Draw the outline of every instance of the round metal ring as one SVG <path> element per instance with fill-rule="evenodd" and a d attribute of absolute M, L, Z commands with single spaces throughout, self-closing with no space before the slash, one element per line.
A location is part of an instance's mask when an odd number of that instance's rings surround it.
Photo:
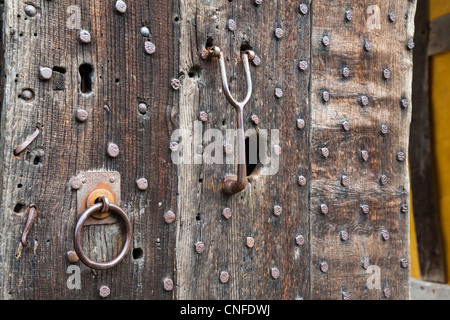
<path fill-rule="evenodd" d="M 128 252 L 131 246 L 132 238 L 132 228 L 131 223 L 126 213 L 119 207 L 113 204 L 109 203 L 109 210 L 114 213 L 118 214 L 123 220 L 125 222 L 126 230 L 127 234 L 125 243 L 122 250 L 118 256 L 112 260 L 107 262 L 95 262 L 88 258 L 82 247 L 82 231 L 84 224 L 89 217 L 93 214 L 101 211 L 104 206 L 103 201 L 87 209 L 80 217 L 77 223 L 74 234 L 74 244 L 75 250 L 80 260 L 87 266 L 93 269 L 99 270 L 103 270 L 111 268 L 115 266 L 122 261 Z"/>

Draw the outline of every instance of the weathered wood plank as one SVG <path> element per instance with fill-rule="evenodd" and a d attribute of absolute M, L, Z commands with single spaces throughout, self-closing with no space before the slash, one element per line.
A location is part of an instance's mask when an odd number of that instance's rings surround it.
<path fill-rule="evenodd" d="M 429 28 L 429 1 L 419 1 L 417 10 L 422 13 L 415 16 L 416 31 L 415 35 L 413 91 L 412 95 L 413 103 L 413 108 L 410 139 L 412 142 L 409 149 L 410 155 L 410 162 L 413 210 L 414 216 L 421 276 L 425 280 L 437 282 L 445 282 L 444 251 L 441 232 L 437 189 L 433 161 L 429 161 L 433 158 L 431 135 L 432 134 L 429 94 L 429 55 L 428 46 L 431 36 Z"/>
<path fill-rule="evenodd" d="M 212 128 L 220 129 L 225 135 L 225 130 L 236 128 L 235 112 L 226 99 L 221 89 L 220 73 L 217 60 L 202 61 L 198 54 L 206 43 L 208 35 L 212 35 L 215 44 L 224 51 L 232 94 L 241 100 L 246 94 L 245 80 L 240 53 L 241 47 L 253 49 L 263 62 L 257 67 L 251 66 L 254 91 L 250 102 L 244 109 L 245 129 L 254 129 L 260 133 L 265 129 L 278 129 L 282 153 L 280 157 L 279 172 L 275 175 L 263 175 L 269 170 L 261 166 L 248 178 L 249 183 L 244 191 L 232 196 L 225 195 L 221 189 L 221 184 L 225 174 L 237 172 L 234 165 L 185 165 L 179 167 L 179 229 L 177 241 L 178 299 L 292 299 L 309 297 L 308 244 L 309 231 L 307 210 L 308 188 L 297 185 L 297 178 L 301 174 L 308 178 L 309 170 L 309 154 L 305 151 L 309 138 L 307 129 L 299 130 L 296 126 L 297 119 L 301 118 L 308 122 L 308 95 L 309 71 L 299 71 L 298 64 L 303 58 L 309 63 L 309 14 L 303 15 L 299 12 L 298 4 L 287 1 L 267 1 L 258 6 L 251 1 L 241 2 L 228 2 L 218 1 L 202 2 L 181 0 L 182 26 L 181 49 L 184 53 L 180 64 L 184 74 L 180 105 L 180 127 L 193 133 L 193 122 L 202 110 L 209 112 L 209 120 L 204 125 L 203 132 Z M 201 240 L 207 247 L 202 254 L 196 254 L 193 244 Z M 231 279 L 223 285 L 219 280 L 221 271 L 227 271 Z M 221 214 L 225 207 L 231 208 L 232 216 L 230 220 L 225 220 Z M 302 235 L 307 241 L 300 247 L 294 242 L 297 235 Z M 236 21 L 236 30 L 231 32 L 226 24 L 229 19 Z M 274 33 L 276 28 L 283 28 L 284 34 L 283 39 L 277 39 Z M 253 249 L 246 246 L 246 237 L 253 237 L 255 242 Z M 261 120 L 256 127 L 249 118 L 255 113 Z M 276 267 L 281 275 L 277 280 L 271 276 L 271 269 Z M 277 205 L 282 207 L 282 214 L 278 218 L 272 213 Z M 284 91 L 281 99 L 276 98 L 274 92 L 277 87 Z M 188 77 L 189 70 L 202 70 L 196 77 Z M 269 137 L 269 153 L 275 142 Z M 192 146 L 193 153 L 197 146 Z"/>
<path fill-rule="evenodd" d="M 96 299 L 100 285 L 110 286 L 112 299 L 170 299 L 173 293 L 164 291 L 162 282 L 165 277 L 174 278 L 174 225 L 166 226 L 162 217 L 165 211 L 175 207 L 177 178 L 174 164 L 170 163 L 169 135 L 173 127 L 173 112 L 178 104 L 176 93 L 170 88 L 170 78 L 177 73 L 178 49 L 178 27 L 174 17 L 178 15 L 176 1 L 152 1 L 151 5 L 140 1 L 127 1 L 127 11 L 122 15 L 117 13 L 112 2 L 79 1 L 74 10 L 80 13 L 79 17 L 68 7 L 73 4 L 68 1 L 36 1 L 37 15 L 31 16 L 26 15 L 22 2 L 11 1 L 6 4 L 4 29 L 6 82 L 1 123 L 2 131 L 0 144 L 3 155 L 1 162 L 2 176 L 1 201 L 2 268 L 1 297 L 19 299 Z M 113 269 L 97 272 L 97 276 L 79 262 L 81 269 L 81 290 L 71 290 L 66 286 L 68 262 L 66 252 L 73 249 L 72 242 L 76 219 L 76 192 L 69 187 L 69 180 L 80 172 L 88 170 L 119 171 L 121 175 L 122 207 L 129 215 L 134 227 L 133 248 L 142 248 L 142 254 L 129 254 L 123 262 Z M 117 254 L 125 235 L 119 225 L 88 227 L 84 229 L 84 246 L 92 259 L 109 260 Z M 14 257 L 25 221 L 26 208 L 31 205 L 37 206 L 38 218 L 28 238 L 37 245 L 34 256 L 32 247 L 23 249 L 20 258 Z M 39 66 L 65 68 L 64 90 L 53 90 L 54 79 L 44 82 L 39 79 Z M 89 64 L 93 67 L 91 93 L 81 93 L 79 67 L 83 64 Z M 22 155 L 14 158 L 12 151 L 37 125 L 42 132 Z M 106 154 L 108 142 L 115 142 L 120 148 L 120 155 L 113 160 Z M 77 37 L 80 28 L 89 30 L 92 40 L 89 44 L 81 44 Z M 77 109 L 86 109 L 90 116 L 84 124 L 74 120 Z M 35 96 L 34 100 L 28 101 L 18 98 L 22 89 L 31 88 Z M 150 181 L 147 191 L 138 191 L 135 180 L 143 177 Z M 151 39 L 157 49 L 152 56 L 144 51 L 144 42 Z M 137 107 L 140 102 L 146 102 L 150 110 L 144 115 L 139 113 Z M 151 30 L 148 39 L 141 36 L 138 30 L 145 25 Z M 66 24 L 68 19 L 74 19 L 75 24 Z M 22 210 L 15 206 L 22 203 Z M 76 25 L 78 17 L 81 25 Z"/>
<path fill-rule="evenodd" d="M 413 21 L 415 6 L 412 2 L 387 1 L 376 5 L 369 1 L 348 4 L 343 1 L 313 2 L 312 48 L 311 113 L 311 164 L 312 176 L 310 205 L 311 225 L 311 282 L 313 299 L 382 299 L 384 290 L 390 290 L 392 299 L 407 299 L 409 295 L 409 269 L 400 267 L 400 259 L 409 259 L 409 217 L 399 209 L 409 198 L 409 185 L 407 161 L 398 162 L 397 157 L 398 152 L 407 152 L 411 108 L 401 108 L 401 99 L 411 100 L 412 54 L 406 47 L 407 41 L 413 37 Z M 373 271 L 369 267 L 370 275 L 363 266 L 367 267 L 371 265 L 381 271 L 380 286 L 372 287 L 366 283 Z M 388 241 L 383 240 L 380 233 L 386 229 L 390 236 Z M 395 12 L 397 19 L 393 23 L 388 16 L 388 12 Z M 342 175 L 349 178 L 348 186 L 342 186 Z M 385 68 L 390 71 L 389 79 L 382 78 Z M 379 183 L 382 176 L 388 177 L 386 186 Z M 388 131 L 385 135 L 381 133 L 382 125 L 387 125 Z M 344 76 L 344 68 L 348 68 L 349 73 L 348 77 Z M 343 128 L 343 122 L 348 122 L 349 130 Z M 368 214 L 364 213 L 361 206 L 367 206 Z M 327 205 L 326 210 L 321 210 L 321 205 Z"/>

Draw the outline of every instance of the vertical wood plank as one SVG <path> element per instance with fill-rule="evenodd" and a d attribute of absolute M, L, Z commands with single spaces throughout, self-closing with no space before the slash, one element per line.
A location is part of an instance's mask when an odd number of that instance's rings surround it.
<path fill-rule="evenodd" d="M 311 223 L 311 271 L 312 299 L 376 299 L 387 298 L 383 293 L 386 288 L 390 290 L 392 299 L 407 299 L 409 295 L 409 269 L 400 267 L 400 259 L 409 259 L 409 226 L 408 215 L 401 212 L 402 203 L 409 203 L 409 185 L 407 161 L 398 162 L 397 157 L 398 152 L 407 153 L 411 107 L 402 108 L 400 101 L 404 98 L 411 102 L 412 54 L 406 47 L 407 42 L 413 35 L 415 4 L 411 2 L 388 1 L 384 2 L 363 1 L 352 3 L 341 1 L 313 2 L 312 45 L 311 115 L 311 159 L 312 177 L 310 207 Z M 381 271 L 380 285 L 375 287 L 366 284 L 376 267 Z M 386 229 L 390 236 L 388 241 L 383 240 L 380 233 Z M 388 12 L 396 13 L 396 22 L 389 21 Z M 349 178 L 348 186 L 343 186 L 341 181 L 343 175 Z M 384 68 L 390 71 L 389 79 L 383 79 Z M 381 185 L 380 179 L 384 174 L 387 178 L 387 185 Z M 349 77 L 343 77 L 343 67 L 349 68 Z M 386 135 L 380 132 L 383 124 L 389 129 Z M 347 120 L 350 130 L 344 130 L 342 125 Z M 363 213 L 361 206 L 367 206 L 368 214 Z M 320 205 L 326 205 L 328 209 L 324 214 Z M 322 151 L 325 147 L 328 151 L 328 156 Z M 370 42 L 371 48 L 364 45 Z"/>
<path fill-rule="evenodd" d="M 2 267 L 1 297 L 19 299 L 99 299 L 99 287 L 106 284 L 111 290 L 110 299 L 171 299 L 173 294 L 164 290 L 162 282 L 165 277 L 174 278 L 175 226 L 164 224 L 163 213 L 175 207 L 177 178 L 175 168 L 170 161 L 169 134 L 175 124 L 173 117 L 177 104 L 177 96 L 170 86 L 171 76 L 177 72 L 178 56 L 178 28 L 174 17 L 178 15 L 176 1 L 127 1 L 127 13 L 117 14 L 114 1 L 102 2 L 79 1 L 74 5 L 79 14 L 80 24 L 70 28 L 66 20 L 77 17 L 68 9 L 72 2 L 36 1 L 37 15 L 29 17 L 24 11 L 24 5 L 19 0 L 6 3 L 4 37 L 6 82 L 1 124 L 2 132 L 0 143 L 2 152 L 1 231 L 3 244 L 1 249 Z M 134 227 L 133 248 L 140 248 L 143 255 L 129 253 L 123 262 L 114 268 L 94 274 L 78 261 L 77 266 L 81 267 L 81 289 L 69 289 L 66 284 L 68 263 L 66 252 L 73 249 L 72 239 L 76 221 L 76 192 L 70 188 L 69 180 L 81 172 L 90 170 L 117 171 L 121 174 L 122 201 L 121 206 L 128 214 Z M 125 236 L 121 227 L 117 225 L 84 227 L 84 247 L 93 260 L 106 261 L 117 255 Z M 26 217 L 26 209 L 32 205 L 37 206 L 38 218 L 29 236 L 32 247 L 23 249 L 19 259 L 15 255 Z M 39 66 L 65 70 L 63 90 L 54 90 L 55 78 L 46 82 L 39 79 Z M 92 66 L 92 92 L 81 93 L 79 67 L 84 63 Z M 36 126 L 40 128 L 40 136 L 19 156 L 13 157 L 13 149 L 33 132 Z M 119 156 L 113 159 L 107 155 L 106 149 L 109 142 L 117 143 L 120 150 Z M 79 28 L 89 31 L 92 41 L 83 45 L 78 39 Z M 85 123 L 75 121 L 75 112 L 84 108 L 90 115 Z M 19 98 L 21 91 L 29 87 L 36 95 L 31 102 Z M 150 182 L 147 191 L 138 191 L 135 180 L 145 178 Z M 156 45 L 156 51 L 152 56 L 145 52 L 144 43 L 150 40 Z M 144 101 L 150 110 L 144 115 L 138 113 L 138 105 Z M 145 38 L 139 32 L 142 25 L 150 28 L 150 35 Z"/>
<path fill-rule="evenodd" d="M 181 50 L 184 54 L 180 64 L 184 74 L 180 103 L 180 126 L 192 134 L 194 121 L 200 111 L 207 111 L 210 119 L 202 126 L 205 136 L 204 147 L 211 143 L 207 129 L 218 129 L 225 135 L 226 129 L 236 129 L 235 112 L 222 93 L 219 67 L 216 59 L 204 61 L 199 57 L 200 50 L 205 47 L 208 35 L 212 35 L 214 42 L 224 53 L 232 93 L 239 100 L 245 96 L 247 88 L 240 53 L 241 48 L 252 48 L 261 60 L 260 66 L 251 65 L 251 70 L 254 89 L 252 98 L 244 110 L 245 130 L 254 129 L 261 136 L 263 130 L 269 130 L 268 152 L 273 154 L 274 140 L 270 140 L 271 129 L 279 130 L 279 142 L 282 152 L 280 156 L 279 171 L 274 175 L 263 175 L 269 170 L 261 165 L 248 178 L 249 183 L 244 191 L 232 196 L 225 195 L 221 189 L 225 174 L 236 173 L 235 165 L 184 165 L 179 167 L 179 192 L 180 196 L 177 247 L 178 299 L 292 299 L 309 297 L 309 233 L 307 208 L 308 188 L 299 186 L 297 180 L 299 175 L 309 176 L 309 155 L 305 150 L 309 138 L 307 129 L 299 130 L 296 126 L 297 119 L 301 118 L 308 123 L 308 97 L 309 71 L 300 71 L 297 64 L 302 60 L 309 62 L 309 14 L 301 15 L 298 4 L 287 1 L 266 1 L 258 6 L 253 1 L 239 2 L 212 1 L 208 2 L 181 1 L 182 25 Z M 194 244 L 201 240 L 207 247 L 202 254 L 195 253 Z M 223 270 L 229 274 L 229 281 L 224 284 L 220 282 L 219 275 Z M 224 208 L 231 208 L 232 218 L 227 220 L 221 215 Z M 256 243 L 252 249 L 246 246 L 246 237 L 252 237 Z M 296 245 L 295 238 L 301 234 L 307 241 L 302 245 Z M 230 31 L 226 22 L 232 18 L 236 24 L 236 30 Z M 278 39 L 275 35 L 275 28 L 283 28 L 284 38 Z M 278 218 L 273 214 L 275 205 L 282 207 L 282 213 Z M 283 90 L 283 98 L 277 98 L 274 93 L 277 87 Z M 250 119 L 253 114 L 259 116 L 260 122 L 257 126 Z M 279 271 L 280 277 L 276 280 L 272 275 L 273 267 Z M 189 70 L 201 70 L 195 77 L 189 77 Z M 235 143 L 224 139 L 218 143 L 220 148 L 225 143 Z M 195 144 L 190 151 L 196 152 Z"/>
<path fill-rule="evenodd" d="M 413 205 L 421 276 L 424 280 L 438 282 L 445 282 L 444 251 L 440 224 L 438 198 L 434 167 L 431 134 L 431 122 L 429 96 L 429 59 L 427 50 L 429 41 L 429 2 L 424 0 L 417 3 L 418 11 L 422 14 L 417 14 L 415 20 L 416 28 L 415 41 L 416 47 L 414 55 L 413 108 L 411 127 L 411 142 L 410 147 L 411 183 L 413 196 L 412 201 Z"/>

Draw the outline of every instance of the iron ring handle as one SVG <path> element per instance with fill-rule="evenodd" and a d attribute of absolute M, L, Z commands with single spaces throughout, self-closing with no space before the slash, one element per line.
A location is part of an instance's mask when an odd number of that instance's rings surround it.
<path fill-rule="evenodd" d="M 79 218 L 75 229 L 74 236 L 74 244 L 75 250 L 79 258 L 84 264 L 92 269 L 101 270 L 105 270 L 111 268 L 115 266 L 122 261 L 127 254 L 131 246 L 132 238 L 132 228 L 131 223 L 126 213 L 119 207 L 113 204 L 111 204 L 106 200 L 106 202 L 102 202 L 94 205 L 86 210 Z M 110 261 L 106 262 L 95 262 L 88 258 L 82 247 L 82 231 L 84 224 L 89 217 L 94 213 L 101 212 L 103 208 L 109 206 L 109 210 L 117 214 L 122 218 L 125 223 L 126 229 L 127 234 L 126 241 L 120 253 L 117 257 Z M 105 201 L 103 198 L 102 201 Z"/>

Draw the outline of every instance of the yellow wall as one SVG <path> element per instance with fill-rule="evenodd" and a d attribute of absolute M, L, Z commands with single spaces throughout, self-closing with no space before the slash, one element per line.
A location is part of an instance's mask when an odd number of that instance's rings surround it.
<path fill-rule="evenodd" d="M 447 279 L 450 279 L 450 132 L 449 128 L 450 124 L 450 51 L 431 57 L 431 99 L 434 142 L 435 158 L 440 206 L 441 223 L 444 243 L 445 256 L 447 268 Z M 450 0 L 430 0 L 430 21 L 444 15 L 450 13 Z"/>

